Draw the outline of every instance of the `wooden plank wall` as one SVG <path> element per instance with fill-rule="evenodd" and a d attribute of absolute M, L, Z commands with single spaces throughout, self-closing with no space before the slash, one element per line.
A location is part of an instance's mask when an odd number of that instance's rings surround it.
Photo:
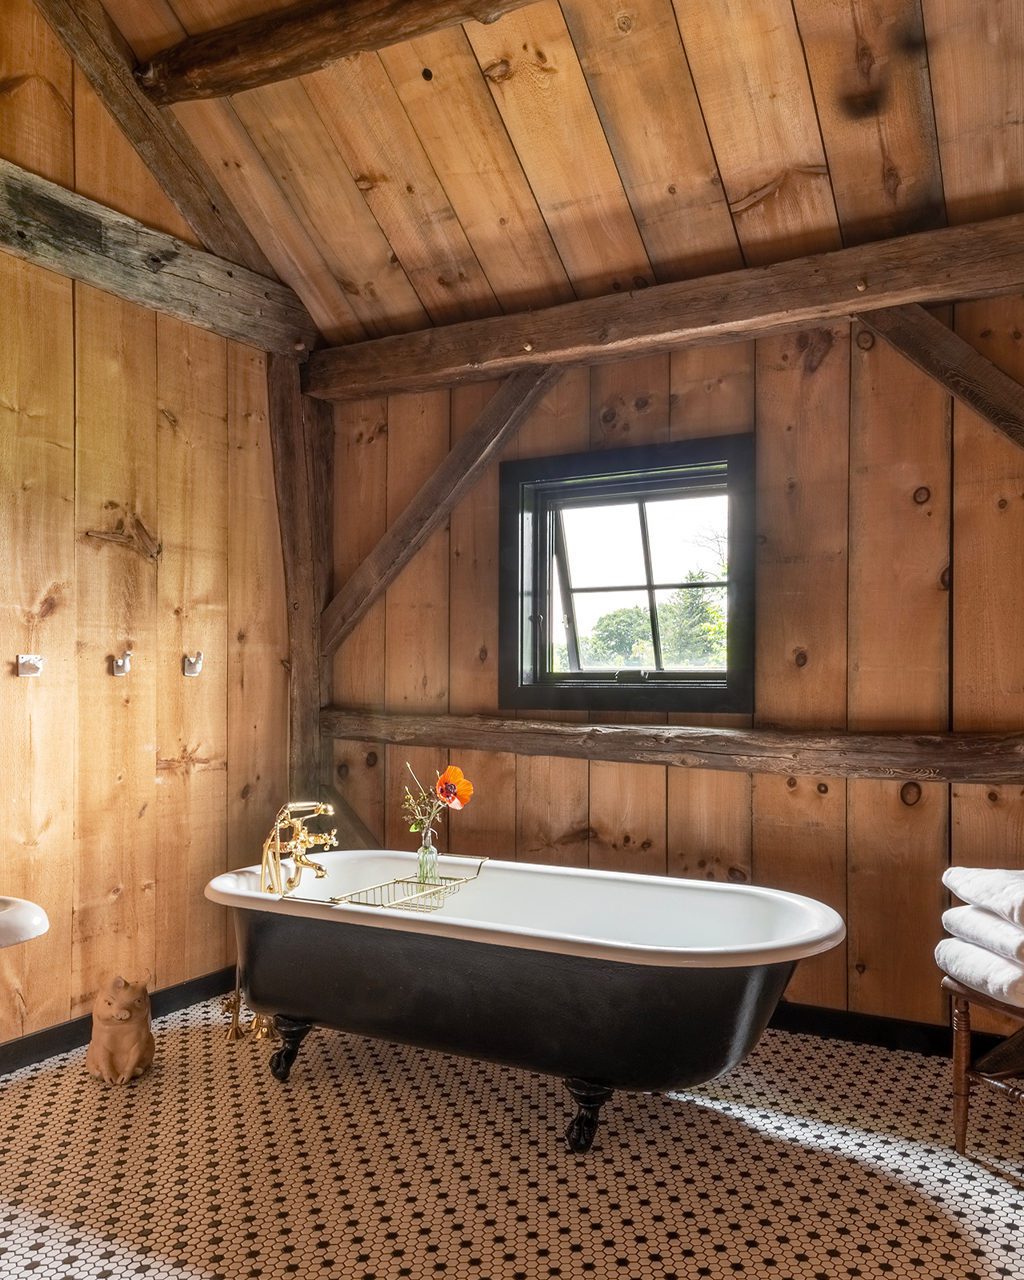
<path fill-rule="evenodd" d="M 949 688 L 954 688 L 956 728 L 1011 727 L 1019 660 L 1010 642 L 1010 620 L 1024 608 L 1024 583 L 1009 554 L 1024 485 L 1024 465 L 990 430 L 965 421 L 960 468 L 951 467 L 950 400 L 883 343 L 840 327 L 778 340 L 567 372 L 512 446 L 521 457 L 738 430 L 755 430 L 758 452 L 758 724 L 891 730 L 950 727 Z M 951 834 L 948 787 L 926 785 L 918 796 L 889 783 L 765 777 L 464 752 L 453 757 L 478 785 L 473 804 L 450 819 L 445 848 L 530 860 L 764 883 L 811 894 L 834 904 L 849 920 L 848 945 L 800 968 L 788 995 L 805 1003 L 937 1023 L 947 1016 L 931 956 L 946 901 L 939 879 L 951 856 L 996 864 L 1018 864 L 1024 798 L 1006 788 L 957 788 Z M 432 711 L 496 712 L 497 476 L 495 467 L 378 608 L 369 634 L 346 641 L 336 657 L 335 699 L 340 705 Z M 340 581 L 373 538 L 356 512 L 395 514 L 444 445 L 483 404 L 491 387 L 440 394 L 347 406 L 337 424 L 337 520 Z M 406 758 L 421 776 L 445 765 L 446 753 L 337 742 L 338 784 L 364 818 L 395 847 L 414 847 L 398 811 Z M 1011 370 L 1019 306 L 1007 306 L 1003 326 L 982 339 L 978 327 L 994 308 L 988 303 L 974 331 Z M 994 486 L 988 470 L 998 467 L 1004 483 Z M 950 582 L 961 584 L 952 610 Z"/>
<path fill-rule="evenodd" d="M 451 201 L 450 215 L 424 229 L 392 195 L 419 186 L 406 149 L 389 148 L 380 117 L 406 127 L 391 91 L 374 102 L 373 144 L 349 161 L 374 177 L 373 207 L 394 245 L 414 221 L 439 262 L 451 260 L 461 223 L 490 282 L 508 277 L 508 245 L 495 234 L 488 199 L 467 188 L 437 123 L 456 114 L 478 122 L 493 151 L 477 153 L 478 171 L 505 175 L 500 207 L 530 227 L 532 280 L 559 298 L 565 283 L 551 267 L 545 227 L 577 297 L 1019 211 L 1024 186 L 1020 115 L 1019 25 L 1003 4 L 886 0 L 869 7 L 777 0 L 756 4 L 678 3 L 641 0 L 624 13 L 614 6 L 565 0 L 523 8 L 496 24 L 431 36 L 380 58 Z M 1020 556 L 1024 457 L 856 325 L 567 374 L 515 442 L 520 457 L 735 430 L 756 430 L 758 455 L 757 724 L 903 730 L 1019 728 L 1024 710 L 1024 651 L 1018 641 L 1024 594 Z M 946 898 L 939 877 L 950 860 L 1022 866 L 1024 794 L 1014 788 L 924 786 L 918 794 L 884 782 L 739 776 L 501 755 L 471 759 L 481 785 L 472 807 L 450 821 L 449 845 L 534 860 L 757 881 L 818 895 L 845 913 L 850 928 L 846 946 L 800 968 L 789 995 L 807 1003 L 937 1023 L 947 1016 L 931 955 Z M 491 476 L 451 519 L 447 613 L 434 597 L 418 629 L 401 592 L 374 617 L 380 646 L 370 657 L 351 639 L 335 658 L 337 702 L 442 709 L 495 711 L 495 483 Z M 412 484 L 389 428 L 395 412 L 401 434 L 415 409 L 404 401 L 373 406 L 373 444 L 355 426 L 366 411 L 351 405 L 338 425 L 338 451 L 352 466 L 338 474 L 338 583 L 360 559 L 349 533 L 360 501 L 377 521 Z M 395 816 L 403 757 L 380 753 L 340 742 L 347 795 L 390 841 L 409 843 Z M 1014 299 L 952 308 L 940 316 L 1014 376 L 1024 376 L 1024 302 Z M 366 104 L 365 58 L 311 78 L 321 99 Z M 850 97 L 885 82 L 886 111 L 850 110 Z M 458 391 L 448 413 L 450 439 L 461 428 L 461 410 L 482 392 Z M 423 667 L 394 676 L 412 635 Z M 419 583 L 425 593 L 445 590 L 434 560 Z M 334 110 L 338 149 L 355 146 Z M 515 152 L 493 139 L 496 111 Z M 512 311 L 522 304 L 506 285 L 494 291 Z"/>
<path fill-rule="evenodd" d="M 0 892 L 33 898 L 46 906 L 52 928 L 42 939 L 0 952 L 0 1041 L 41 1029 L 87 1011 L 99 981 L 119 968 L 152 972 L 154 986 L 164 987 L 223 967 L 232 954 L 224 913 L 204 901 L 201 889 L 211 875 L 252 856 L 286 788 L 286 687 L 282 573 L 266 415 L 263 355 L 0 255 L 4 331 L 0 349 L 0 537 L 6 569 L 0 580 L 0 762 L 5 780 L 0 809 Z M 162 229 L 189 238 L 183 225 L 27 0 L 10 0 L 0 35 L 0 155 Z M 47 660 L 40 680 L 16 679 L 17 653 L 41 652 Z M 206 662 L 198 680 L 182 677 L 182 655 L 202 649 Z M 110 656 L 133 650 L 131 676 L 111 678 Z M 130 546 L 88 536 L 118 530 L 134 535 Z"/>

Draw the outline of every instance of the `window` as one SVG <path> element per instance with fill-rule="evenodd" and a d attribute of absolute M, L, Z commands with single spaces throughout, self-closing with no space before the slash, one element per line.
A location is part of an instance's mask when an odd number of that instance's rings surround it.
<path fill-rule="evenodd" d="M 753 624 L 753 436 L 745 435 L 508 463 L 501 467 L 501 534 L 499 696 L 502 707 L 543 709 L 749 711 L 752 706 Z"/>

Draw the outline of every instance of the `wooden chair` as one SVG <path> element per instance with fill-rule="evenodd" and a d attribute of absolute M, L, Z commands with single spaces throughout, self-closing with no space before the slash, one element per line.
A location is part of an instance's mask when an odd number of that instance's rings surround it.
<path fill-rule="evenodd" d="M 1013 1101 L 1024 1104 L 1024 1082 L 1012 1083 L 1012 1077 L 1024 1076 L 1024 1009 L 1007 1004 L 979 991 L 969 988 L 947 976 L 942 979 L 942 986 L 952 997 L 954 1102 L 954 1131 L 956 1152 L 965 1154 L 971 1088 L 975 1084 L 984 1084 L 1003 1091 Z M 1020 1024 L 1020 1029 L 1001 1041 L 975 1063 L 971 1063 L 971 1033 L 970 1008 L 972 1004 L 994 1011 Z"/>

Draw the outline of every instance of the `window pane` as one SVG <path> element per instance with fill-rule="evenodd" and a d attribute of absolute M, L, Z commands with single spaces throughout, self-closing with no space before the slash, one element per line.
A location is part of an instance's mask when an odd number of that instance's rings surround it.
<path fill-rule="evenodd" d="M 645 502 L 651 551 L 654 582 L 664 583 L 723 579 L 727 576 L 728 546 L 728 495 L 718 494 Z"/>
<path fill-rule="evenodd" d="M 640 586 L 646 583 L 638 507 L 630 502 L 621 504 L 563 508 L 563 519 L 571 584 L 573 588 L 609 586 Z"/>
<path fill-rule="evenodd" d="M 654 653 L 646 591 L 577 593 L 574 599 L 579 638 L 581 667 L 585 670 L 654 669 Z"/>
<path fill-rule="evenodd" d="M 727 587 L 691 587 L 655 592 L 663 661 L 666 670 L 706 670 L 725 671 L 727 666 Z"/>
<path fill-rule="evenodd" d="M 551 582 L 551 602 L 549 607 L 551 647 L 550 671 L 555 672 L 565 672 L 571 669 L 568 656 L 568 645 L 566 619 L 557 572 L 552 569 Z"/>

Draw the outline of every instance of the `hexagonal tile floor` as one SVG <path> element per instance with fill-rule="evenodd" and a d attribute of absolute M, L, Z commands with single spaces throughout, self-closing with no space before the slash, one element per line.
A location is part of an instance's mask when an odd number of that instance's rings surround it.
<path fill-rule="evenodd" d="M 589 1156 L 571 1156 L 561 1146 L 570 1100 L 555 1079 L 318 1030 L 308 1038 L 287 1086 L 269 1076 L 266 1043 L 226 1044 L 220 1003 L 211 1001 L 160 1021 L 155 1070 L 131 1086 L 108 1089 L 84 1075 L 82 1050 L 24 1070 L 0 1081 L 0 1277 L 54 1280 L 228 1280 L 321 1277 L 342 1280 L 689 1280 L 694 1277 L 766 1280 L 833 1280 L 837 1277 L 930 1280 L 1024 1278 L 1024 1123 L 1021 1112 L 996 1095 L 980 1094 L 972 1108 L 971 1161 L 952 1153 L 947 1061 L 770 1031 L 744 1066 L 713 1086 L 674 1096 L 616 1095 Z"/>

